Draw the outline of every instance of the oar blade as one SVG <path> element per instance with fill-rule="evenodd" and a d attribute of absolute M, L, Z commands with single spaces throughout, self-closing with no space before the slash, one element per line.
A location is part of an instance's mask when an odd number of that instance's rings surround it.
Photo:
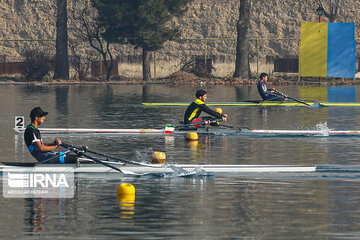
<path fill-rule="evenodd" d="M 123 174 L 137 176 L 143 176 L 143 174 L 133 172 L 128 170 L 120 169 Z"/>
<path fill-rule="evenodd" d="M 328 106 L 324 105 L 317 101 L 316 100 L 313 104 L 312 103 L 310 107 L 316 108 L 321 107 L 326 107 Z"/>

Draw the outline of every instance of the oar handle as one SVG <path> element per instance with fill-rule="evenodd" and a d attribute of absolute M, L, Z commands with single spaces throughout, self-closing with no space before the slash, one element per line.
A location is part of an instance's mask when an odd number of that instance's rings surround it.
<path fill-rule="evenodd" d="M 71 148 L 76 149 L 82 151 L 87 151 L 87 147 L 85 146 L 75 146 L 68 143 L 63 142 L 59 145 L 61 146 L 68 149 Z"/>
<path fill-rule="evenodd" d="M 274 94 L 282 96 L 286 98 L 288 98 L 288 96 L 279 91 L 275 90 L 274 89 Z"/>

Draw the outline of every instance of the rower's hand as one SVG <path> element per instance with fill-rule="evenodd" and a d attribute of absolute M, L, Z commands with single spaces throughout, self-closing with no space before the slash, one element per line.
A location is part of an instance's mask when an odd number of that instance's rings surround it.
<path fill-rule="evenodd" d="M 228 117 L 227 113 L 226 115 L 225 113 L 222 117 L 222 120 L 226 122 Z"/>
<path fill-rule="evenodd" d="M 63 142 L 59 139 L 57 137 L 54 141 L 54 143 L 56 146 L 60 146 L 62 143 Z"/>
<path fill-rule="evenodd" d="M 275 91 L 275 93 L 285 98 L 289 97 L 288 96 L 281 92 L 277 91 Z"/>

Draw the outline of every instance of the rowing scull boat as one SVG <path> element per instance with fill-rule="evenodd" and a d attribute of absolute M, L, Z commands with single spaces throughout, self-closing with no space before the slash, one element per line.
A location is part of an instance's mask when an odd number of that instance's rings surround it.
<path fill-rule="evenodd" d="M 127 134 L 132 135 L 136 134 L 153 135 L 168 135 L 185 134 L 189 132 L 195 132 L 199 134 L 229 135 L 255 136 L 360 136 L 360 130 L 283 130 L 259 129 L 239 128 L 235 127 L 231 128 L 226 128 L 219 126 L 221 127 L 186 128 L 170 130 L 166 130 L 166 128 L 160 129 L 104 129 L 60 128 L 38 128 L 42 134 L 77 135 L 125 135 Z M 24 134 L 25 128 L 13 128 L 18 133 Z"/>
<path fill-rule="evenodd" d="M 180 169 L 191 172 L 203 170 L 209 173 L 220 174 L 230 174 L 249 173 L 256 172 L 260 173 L 273 172 L 316 172 L 316 166 L 306 165 L 231 165 L 209 164 L 173 164 L 169 165 L 151 164 L 147 164 L 143 166 L 137 166 L 129 164 L 117 163 L 111 162 L 110 164 L 122 170 L 129 171 L 138 174 L 147 174 L 174 173 L 175 169 Z M 68 172 L 72 171 L 75 173 L 120 173 L 113 169 L 96 163 L 92 164 L 87 163 L 81 164 L 37 164 L 39 165 L 31 164 L 17 164 L 5 163 L 4 165 L 0 165 L 0 172 L 11 169 L 11 171 L 23 171 L 25 167 L 27 168 L 32 167 L 37 172 Z"/>
<path fill-rule="evenodd" d="M 98 129 L 76 128 L 39 128 L 40 132 L 43 134 L 70 134 L 74 135 L 81 134 L 97 134 L 99 135 L 104 134 L 108 135 L 127 134 L 171 134 L 174 132 L 172 131 L 166 132 L 165 128 L 161 129 Z M 26 129 L 27 128 L 14 128 L 14 130 L 18 133 L 24 133 Z"/>
<path fill-rule="evenodd" d="M 129 164 L 115 163 L 110 163 L 123 171 L 129 176 L 126 172 L 131 172 L 132 176 L 169 177 L 204 176 L 239 176 L 243 175 L 250 176 L 257 176 L 267 174 L 266 176 L 286 176 L 296 174 L 307 177 L 312 176 L 329 178 L 334 177 L 338 178 L 343 176 L 352 178 L 360 173 L 360 165 L 339 165 L 335 164 L 319 165 L 239 165 L 201 164 L 175 164 L 171 165 L 145 164 L 148 166 L 137 166 Z M 17 166 L 13 166 L 7 162 L 7 165 L 0 165 L 0 176 L 7 173 L 25 172 L 38 173 L 73 173 L 80 177 L 93 177 L 94 175 L 109 176 L 118 176 L 115 174 L 124 174 L 106 166 L 99 164 L 38 164 L 14 164 Z M 314 174 L 322 174 L 320 175 L 312 175 Z"/>
<path fill-rule="evenodd" d="M 301 107 L 308 107 L 308 106 L 302 103 L 294 101 L 283 101 L 285 102 L 277 101 L 258 101 L 254 100 L 256 101 L 233 102 L 207 102 L 206 105 L 211 106 L 262 106 L 267 107 L 276 106 Z M 360 107 L 360 102 L 327 102 L 307 101 L 302 101 L 309 105 L 314 107 L 315 106 L 338 107 Z M 145 106 L 160 106 L 158 107 L 165 106 L 187 106 L 192 102 L 161 102 L 149 103 L 143 102 L 142 104 Z"/>
<path fill-rule="evenodd" d="M 194 127 L 180 127 L 182 126 L 175 127 L 167 123 L 166 127 L 159 129 L 102 129 L 80 128 L 38 128 L 42 134 L 90 135 L 127 135 L 125 134 L 134 135 L 140 134 L 149 135 L 164 135 L 185 134 L 189 132 L 195 132 L 199 134 L 230 135 L 255 136 L 360 136 L 360 130 L 278 130 L 252 129 L 244 127 L 234 127 L 222 125 L 215 127 L 208 126 L 196 128 Z M 24 116 L 17 116 L 15 119 L 15 125 L 14 130 L 18 133 L 23 134 L 26 129 L 24 125 Z"/>

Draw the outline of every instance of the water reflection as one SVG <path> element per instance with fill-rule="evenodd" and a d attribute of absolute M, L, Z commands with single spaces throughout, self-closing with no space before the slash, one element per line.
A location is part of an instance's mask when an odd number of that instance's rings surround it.
<path fill-rule="evenodd" d="M 120 209 L 120 218 L 124 219 L 131 220 L 134 218 L 135 210 L 135 194 L 119 194 L 117 197 Z"/>
<path fill-rule="evenodd" d="M 32 232 L 34 232 L 45 231 L 46 229 L 44 225 L 45 223 L 45 201 L 47 200 L 41 199 L 32 199 L 27 201 L 28 205 L 28 206 L 31 210 L 30 211 L 29 222 L 32 227 Z"/>
<path fill-rule="evenodd" d="M 356 87 L 354 86 L 329 86 L 328 88 L 327 86 L 328 100 L 330 102 L 356 102 Z"/>
<path fill-rule="evenodd" d="M 65 213 L 68 212 L 66 203 L 64 198 L 55 199 L 35 198 L 33 199 L 25 199 L 25 201 L 29 210 L 29 214 L 28 218 L 30 226 L 30 232 L 35 233 L 53 231 L 64 231 L 68 227 L 66 222 L 67 218 Z M 55 225 L 52 223 L 56 223 Z"/>
<path fill-rule="evenodd" d="M 56 117 L 57 121 L 67 125 L 69 124 L 67 120 L 68 110 L 68 98 L 69 87 L 67 86 L 63 87 L 59 87 L 55 89 L 56 114 L 57 118 Z M 60 118 L 63 118 L 61 121 Z"/>
<path fill-rule="evenodd" d="M 189 140 L 185 138 L 184 139 L 186 146 L 190 151 L 190 162 L 195 164 L 202 163 L 214 163 L 214 161 L 209 161 L 210 159 L 209 151 L 214 151 L 216 155 L 217 154 L 220 159 L 226 156 L 227 152 L 228 152 L 230 147 L 228 143 L 229 139 L 228 138 L 219 136 L 214 138 L 214 136 L 202 134 L 200 134 L 198 140 Z M 215 141 L 213 140 L 216 139 Z"/>
<path fill-rule="evenodd" d="M 190 162 L 195 163 L 199 163 L 202 159 L 206 159 L 205 154 L 206 156 L 206 145 L 200 141 L 202 141 L 201 135 L 200 138 L 197 140 L 189 140 L 185 139 L 186 144 L 191 153 L 190 158 Z"/>

